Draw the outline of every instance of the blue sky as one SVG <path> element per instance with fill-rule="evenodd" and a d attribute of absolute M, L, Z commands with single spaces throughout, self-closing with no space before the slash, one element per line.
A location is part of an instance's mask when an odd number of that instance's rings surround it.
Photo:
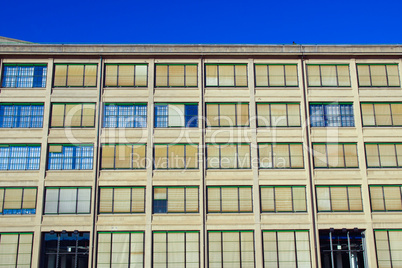
<path fill-rule="evenodd" d="M 153 1 L 122 0 L 104 1 L 69 0 L 35 1 L 20 0 L 22 1 L 2 1 L 1 8 L 0 36 L 4 36 L 39 43 L 101 43 L 194 44 L 288 44 L 295 42 L 299 44 L 402 44 L 401 0 L 373 0 L 299 1 L 258 1 L 197 0 L 183 1 L 179 0 Z"/>

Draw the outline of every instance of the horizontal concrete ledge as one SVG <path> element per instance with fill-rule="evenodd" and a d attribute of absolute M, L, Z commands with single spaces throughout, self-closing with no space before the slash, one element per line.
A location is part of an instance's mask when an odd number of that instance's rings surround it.
<path fill-rule="evenodd" d="M 246 45 L 239 44 L 233 45 L 169 45 L 147 44 L 136 45 L 102 44 L 55 44 L 0 44 L 0 54 L 25 54 L 38 55 L 42 54 L 51 55 L 68 55 L 72 54 L 77 55 L 125 55 L 129 54 L 136 55 L 197 55 L 199 56 L 206 55 L 304 55 L 398 55 L 402 55 L 402 45 Z"/>

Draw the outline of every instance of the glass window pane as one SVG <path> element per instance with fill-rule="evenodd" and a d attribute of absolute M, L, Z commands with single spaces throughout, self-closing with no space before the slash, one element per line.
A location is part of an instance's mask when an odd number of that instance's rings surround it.
<path fill-rule="evenodd" d="M 321 86 L 320 68 L 320 66 L 316 65 L 307 65 L 308 84 L 308 86 Z"/>
<path fill-rule="evenodd" d="M 284 66 L 282 65 L 269 65 L 269 83 L 271 87 L 278 86 L 285 86 L 285 79 Z"/>
<path fill-rule="evenodd" d="M 258 87 L 267 87 L 268 85 L 268 66 L 266 65 L 255 65 L 255 85 Z"/>
<path fill-rule="evenodd" d="M 337 68 L 338 78 L 338 82 L 339 86 L 350 86 L 350 79 L 349 70 L 349 66 L 338 65 Z"/>
<path fill-rule="evenodd" d="M 82 87 L 84 83 L 84 65 L 68 65 L 67 84 L 67 86 L 80 86 Z"/>
<path fill-rule="evenodd" d="M 234 75 L 234 66 L 232 65 L 219 65 L 219 86 L 235 86 Z"/>

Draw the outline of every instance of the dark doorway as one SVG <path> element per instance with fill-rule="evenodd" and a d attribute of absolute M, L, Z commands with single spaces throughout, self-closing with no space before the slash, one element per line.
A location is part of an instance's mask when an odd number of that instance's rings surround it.
<path fill-rule="evenodd" d="M 354 229 L 331 229 L 329 230 L 319 230 L 320 242 L 321 266 L 327 268 L 365 268 L 365 245 L 364 230 Z"/>
<path fill-rule="evenodd" d="M 41 267 L 48 268 L 88 268 L 89 244 L 89 232 L 84 233 L 76 231 L 72 232 L 66 232 L 64 231 L 60 233 L 55 232 L 43 233 L 42 240 Z"/>

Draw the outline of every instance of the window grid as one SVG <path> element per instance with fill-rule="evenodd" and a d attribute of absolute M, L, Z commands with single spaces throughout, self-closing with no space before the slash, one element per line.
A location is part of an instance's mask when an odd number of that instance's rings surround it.
<path fill-rule="evenodd" d="M 256 87 L 298 87 L 298 83 L 297 64 L 254 64 L 255 72 L 255 81 Z"/>
<path fill-rule="evenodd" d="M 0 144 L 0 170 L 39 170 L 40 164 L 40 156 L 41 146 L 38 144 Z"/>
<path fill-rule="evenodd" d="M 148 75 L 148 64 L 105 64 L 105 68 L 104 85 L 106 87 L 148 87 L 147 81 Z"/>
<path fill-rule="evenodd" d="M 152 267 L 159 268 L 174 268 L 178 267 L 191 268 L 200 268 L 200 256 L 199 235 L 199 231 L 153 231 L 152 256 Z"/>
<path fill-rule="evenodd" d="M 370 192 L 370 196 L 371 206 L 372 212 L 383 212 L 402 211 L 402 196 L 401 185 L 369 185 Z"/>
<path fill-rule="evenodd" d="M 333 185 L 329 186 L 323 185 L 316 186 L 317 210 L 319 212 L 362 212 L 363 210 L 361 191 L 361 185 Z"/>
<path fill-rule="evenodd" d="M 125 187 L 100 187 L 99 208 L 99 214 L 124 214 L 128 213 L 133 214 L 141 214 L 145 213 L 145 187 L 141 186 L 129 187 Z M 129 196 L 126 196 L 127 193 L 122 192 L 119 190 L 123 190 L 129 191 Z M 116 195 L 116 190 L 118 192 Z"/>
<path fill-rule="evenodd" d="M 9 88 L 42 88 L 46 87 L 47 65 L 45 64 L 4 64 L 3 67 L 2 83 L 2 87 Z"/>
<path fill-rule="evenodd" d="M 155 64 L 155 87 L 168 87 L 172 88 L 181 87 L 198 87 L 198 64 Z M 183 69 L 181 74 L 181 70 L 173 70 L 180 67 L 184 68 Z M 166 70 L 162 69 L 166 68 Z"/>
<path fill-rule="evenodd" d="M 329 64 L 308 64 L 307 67 L 308 87 L 351 87 L 350 80 L 350 73 L 348 64 L 339 64 L 335 65 Z"/>
<path fill-rule="evenodd" d="M 43 103 L 0 103 L 0 128 L 43 128 L 43 123 L 44 107 Z"/>
<path fill-rule="evenodd" d="M 54 64 L 54 70 L 53 87 L 97 87 L 97 64 Z"/>
<path fill-rule="evenodd" d="M 402 229 L 374 229 L 375 242 L 377 259 L 377 264 L 379 268 L 389 268 L 389 267 L 393 268 L 400 267 L 402 262 L 401 258 L 402 250 L 400 246 L 402 242 Z"/>
<path fill-rule="evenodd" d="M 206 103 L 206 111 L 207 115 L 206 122 L 206 127 L 250 127 L 249 116 L 249 103 Z M 228 111 L 232 106 L 233 108 L 231 112 Z"/>
<path fill-rule="evenodd" d="M 313 156 L 314 168 L 359 168 L 358 157 L 356 143 L 313 143 Z"/>
<path fill-rule="evenodd" d="M 17 215 L 36 214 L 36 200 L 37 188 L 33 187 L 0 187 L 0 214 L 5 215 Z"/>
<path fill-rule="evenodd" d="M 374 102 L 376 103 L 361 103 L 362 117 L 362 123 L 364 127 L 381 127 L 402 126 L 402 103 L 395 102 L 389 103 L 380 103 Z"/>
<path fill-rule="evenodd" d="M 247 64 L 205 64 L 205 83 L 206 87 L 247 87 L 248 85 L 247 68 Z"/>
<path fill-rule="evenodd" d="M 0 233 L 0 252 L 2 252 L 0 255 L 0 267 L 8 268 L 10 267 L 27 268 L 31 268 L 31 264 L 33 241 L 33 233 Z"/>
<path fill-rule="evenodd" d="M 95 266 L 101 268 L 126 267 L 144 267 L 144 254 L 145 250 L 144 235 L 144 231 L 128 231 L 126 232 L 98 232 L 97 262 Z"/>
<path fill-rule="evenodd" d="M 199 165 L 198 144 L 154 144 L 154 160 L 153 162 L 155 170 L 160 169 L 198 169 Z M 177 151 L 182 149 L 182 153 Z M 167 154 L 163 154 L 165 149 L 166 153 Z"/>
<path fill-rule="evenodd" d="M 91 214 L 91 187 L 45 187 L 45 194 L 44 213 L 45 215 L 62 214 Z"/>
<path fill-rule="evenodd" d="M 276 213 L 287 213 L 291 212 L 294 213 L 303 212 L 307 212 L 307 204 L 305 190 L 306 186 L 260 186 L 261 212 Z M 302 196 L 299 194 L 302 193 Z"/>
<path fill-rule="evenodd" d="M 246 143 L 228 144 L 230 143 L 207 143 L 206 145 L 207 165 L 207 169 L 250 169 L 251 165 L 250 144 Z M 224 156 L 222 150 L 234 148 L 235 153 L 231 152 L 232 155 Z M 211 155 L 211 150 L 216 150 L 217 149 L 219 154 Z M 240 149 L 244 148 L 248 149 L 245 151 L 241 150 L 241 154 L 239 153 Z"/>
<path fill-rule="evenodd" d="M 255 258 L 254 254 L 255 250 L 254 245 L 254 231 L 250 230 L 227 230 L 223 231 L 208 231 L 208 267 L 230 267 L 255 268 Z"/>
<path fill-rule="evenodd" d="M 257 127 L 301 127 L 300 107 L 300 103 L 257 103 Z"/>
<path fill-rule="evenodd" d="M 146 144 L 125 144 L 101 144 L 101 169 L 108 169 L 112 170 L 121 169 L 146 169 Z M 131 149 L 129 154 L 124 150 Z"/>
<path fill-rule="evenodd" d="M 312 127 L 355 127 L 354 121 L 353 104 L 349 103 L 310 103 L 310 119 Z"/>
<path fill-rule="evenodd" d="M 52 128 L 67 128 L 65 127 L 74 128 L 91 128 L 95 127 L 95 103 L 52 103 L 51 123 L 50 123 Z M 78 117 L 76 116 L 78 112 Z M 59 108 L 62 107 L 62 109 Z"/>
<path fill-rule="evenodd" d="M 398 168 L 402 167 L 402 143 L 365 143 L 366 158 L 367 168 Z"/>
<path fill-rule="evenodd" d="M 198 103 L 170 103 L 166 104 L 162 103 L 155 103 L 155 128 L 172 128 L 179 127 L 194 128 L 198 127 Z"/>
<path fill-rule="evenodd" d="M 258 143 L 258 149 L 259 169 L 304 169 L 303 143 Z"/>
<path fill-rule="evenodd" d="M 147 128 L 147 103 L 105 103 L 104 107 L 104 111 L 103 128 Z"/>
<path fill-rule="evenodd" d="M 399 75 L 398 64 L 357 64 L 357 68 L 358 82 L 360 87 L 400 87 L 400 80 Z"/>
<path fill-rule="evenodd" d="M 291 267 L 312 267 L 311 258 L 309 232 L 308 230 L 262 230 L 263 238 L 263 254 L 264 268 Z"/>
<path fill-rule="evenodd" d="M 94 149 L 92 144 L 49 144 L 48 165 L 48 170 L 92 170 L 93 166 Z"/>
<path fill-rule="evenodd" d="M 248 213 L 253 212 L 252 197 L 252 186 L 207 186 L 207 198 L 208 202 L 207 213 Z M 230 192 L 224 193 L 225 190 L 231 190 L 236 192 L 235 195 L 230 195 Z M 219 197 L 212 194 L 213 190 L 217 190 Z M 246 190 L 248 192 L 243 192 Z"/>
<path fill-rule="evenodd" d="M 153 214 L 188 213 L 199 213 L 199 190 L 198 186 L 169 186 L 165 187 L 159 186 L 155 186 L 153 189 Z"/>

